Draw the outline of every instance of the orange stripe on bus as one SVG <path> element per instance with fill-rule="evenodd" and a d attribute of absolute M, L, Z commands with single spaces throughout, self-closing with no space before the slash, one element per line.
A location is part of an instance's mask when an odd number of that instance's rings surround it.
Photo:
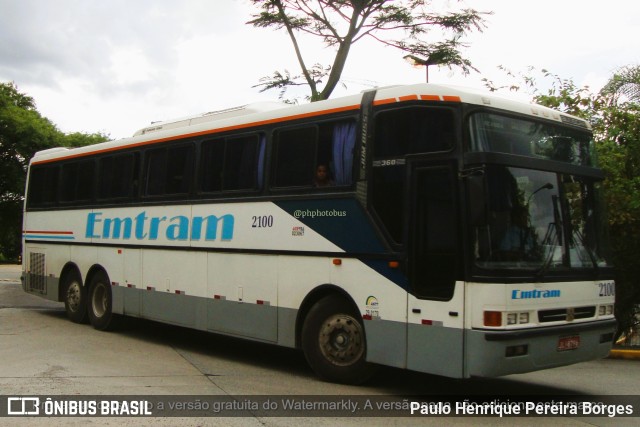
<path fill-rule="evenodd" d="M 436 95 L 422 95 L 419 97 L 423 100 L 428 101 L 441 101 L 441 100 L 440 96 Z"/>
<path fill-rule="evenodd" d="M 452 102 L 461 102 L 461 98 L 458 96 L 443 96 L 443 100 L 445 101 Z"/>
<path fill-rule="evenodd" d="M 374 101 L 373 104 L 375 106 L 379 105 L 383 105 L 397 102 L 397 99 L 395 98 L 386 98 L 388 99 L 383 99 Z"/>
<path fill-rule="evenodd" d="M 187 133 L 174 136 L 129 144 L 115 147 L 111 147 L 93 151 L 68 155 L 47 160 L 35 161 L 31 164 L 43 164 L 76 158 L 116 151 L 118 151 L 171 141 L 215 134 L 254 127 L 291 121 L 342 112 L 351 111 L 360 109 L 360 105 L 349 105 L 351 106 L 339 107 L 320 111 L 305 113 L 266 120 L 207 130 L 199 132 Z"/>
<path fill-rule="evenodd" d="M 418 96 L 416 95 L 408 95 L 406 96 L 402 96 L 398 98 L 400 100 L 398 101 L 403 101 L 418 100 Z"/>

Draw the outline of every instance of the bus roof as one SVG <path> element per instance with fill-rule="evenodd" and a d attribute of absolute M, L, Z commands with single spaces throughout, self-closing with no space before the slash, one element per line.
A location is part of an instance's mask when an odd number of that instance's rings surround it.
<path fill-rule="evenodd" d="M 93 145 L 66 150 L 52 149 L 37 152 L 31 160 L 32 163 L 45 163 L 59 159 L 79 157 L 90 154 L 108 152 L 185 138 L 216 134 L 223 132 L 334 113 L 359 110 L 364 92 L 359 94 L 301 105 L 293 105 L 271 102 L 262 102 L 156 123 L 136 131 L 133 137 L 110 141 Z M 422 83 L 411 85 L 382 87 L 375 89 L 374 105 L 380 105 L 413 101 L 451 102 L 475 104 L 569 124 L 589 129 L 589 124 L 584 120 L 538 105 L 497 96 L 489 92 L 454 86 Z"/>

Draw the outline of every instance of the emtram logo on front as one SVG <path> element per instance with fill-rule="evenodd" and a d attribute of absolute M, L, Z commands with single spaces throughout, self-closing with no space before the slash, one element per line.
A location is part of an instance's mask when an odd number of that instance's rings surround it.
<path fill-rule="evenodd" d="M 562 295 L 560 290 L 520 290 L 516 289 L 512 290 L 511 299 L 528 299 L 551 298 L 558 298 Z"/>

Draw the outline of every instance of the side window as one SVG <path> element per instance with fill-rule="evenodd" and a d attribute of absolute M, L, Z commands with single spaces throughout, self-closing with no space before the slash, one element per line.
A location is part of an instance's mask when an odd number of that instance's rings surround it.
<path fill-rule="evenodd" d="M 290 130 L 277 131 L 276 138 L 275 187 L 284 187 L 311 186 L 316 165 L 317 137 L 317 127 L 309 127 Z"/>
<path fill-rule="evenodd" d="M 139 172 L 139 153 L 127 153 L 100 158 L 99 164 L 99 174 L 98 197 L 103 200 L 127 198 L 137 195 L 137 183 Z"/>
<path fill-rule="evenodd" d="M 455 205 L 455 177 L 450 167 L 427 167 L 413 170 L 411 231 L 409 238 L 411 247 L 410 276 L 414 292 L 421 297 L 446 300 L 452 298 L 458 276 L 457 259 L 457 252 L 458 226 Z"/>
<path fill-rule="evenodd" d="M 208 193 L 226 191 L 256 190 L 261 187 L 264 157 L 265 138 L 257 134 L 203 141 L 201 148 L 200 181 L 200 191 Z"/>
<path fill-rule="evenodd" d="M 145 195 L 149 196 L 170 195 L 186 194 L 190 191 L 191 178 L 193 174 L 193 168 L 194 150 L 193 145 L 189 144 L 172 147 L 168 147 L 153 149 L 149 150 L 146 155 L 146 180 Z"/>
<path fill-rule="evenodd" d="M 375 126 L 372 179 L 373 183 L 372 204 L 376 214 L 393 240 L 398 244 L 403 244 L 403 221 L 405 217 L 405 205 L 406 155 L 452 150 L 455 142 L 455 111 L 445 108 L 423 107 L 408 107 L 384 111 L 375 116 Z"/>
<path fill-rule="evenodd" d="M 61 178 L 60 201 L 68 203 L 89 201 L 92 198 L 95 172 L 95 164 L 93 160 L 86 160 L 78 162 L 68 163 L 62 166 Z"/>
<path fill-rule="evenodd" d="M 356 137 L 356 123 L 351 120 L 342 120 L 315 124 L 310 126 L 280 130 L 275 132 L 274 136 L 275 146 L 274 172 L 273 186 L 281 188 L 292 187 L 314 187 L 343 186 L 350 185 L 353 180 L 353 166 Z"/>
<path fill-rule="evenodd" d="M 59 166 L 32 166 L 29 181 L 28 199 L 27 206 L 30 208 L 34 208 L 52 205 L 57 201 L 57 195 L 59 170 Z"/>
<path fill-rule="evenodd" d="M 224 163 L 225 139 L 203 141 L 201 148 L 201 163 L 200 167 L 201 173 L 200 186 L 201 191 L 206 192 L 215 192 L 222 191 L 222 176 Z"/>
<path fill-rule="evenodd" d="M 246 136 L 228 139 L 225 156 L 225 167 L 223 175 L 223 182 L 224 190 L 251 190 L 257 188 L 258 156 L 258 139 L 257 135 Z"/>
<path fill-rule="evenodd" d="M 372 201 L 373 207 L 378 217 L 385 227 L 391 238 L 397 243 L 403 243 L 403 228 L 405 211 L 404 194 L 406 176 L 406 170 L 403 164 L 394 166 L 380 167 L 374 167 L 372 176 L 373 186 Z"/>
<path fill-rule="evenodd" d="M 375 137 L 375 149 L 374 154 L 376 158 L 390 158 L 409 154 L 424 153 L 450 150 L 455 142 L 454 111 L 443 108 L 419 107 L 411 107 L 381 112 L 376 116 Z"/>

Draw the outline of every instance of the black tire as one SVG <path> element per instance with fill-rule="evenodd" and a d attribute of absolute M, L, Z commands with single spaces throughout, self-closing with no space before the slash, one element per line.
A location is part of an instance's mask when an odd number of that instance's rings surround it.
<path fill-rule="evenodd" d="M 62 295 L 65 306 L 66 315 L 73 323 L 87 323 L 87 294 L 86 289 L 83 285 L 81 277 L 77 270 L 73 269 L 66 272 L 61 279 Z"/>
<path fill-rule="evenodd" d="M 348 384 L 359 384 L 370 378 L 375 373 L 375 365 L 366 362 L 366 338 L 362 321 L 360 316 L 346 300 L 338 295 L 330 295 L 318 301 L 310 310 L 303 324 L 301 341 L 306 360 L 319 377 L 327 381 Z"/>
<path fill-rule="evenodd" d="M 119 325 L 120 321 L 120 316 L 113 314 L 112 307 L 112 296 L 111 285 L 108 276 L 103 272 L 98 272 L 93 276 L 89 285 L 88 302 L 88 314 L 91 325 L 96 329 L 104 331 L 116 329 Z"/>

